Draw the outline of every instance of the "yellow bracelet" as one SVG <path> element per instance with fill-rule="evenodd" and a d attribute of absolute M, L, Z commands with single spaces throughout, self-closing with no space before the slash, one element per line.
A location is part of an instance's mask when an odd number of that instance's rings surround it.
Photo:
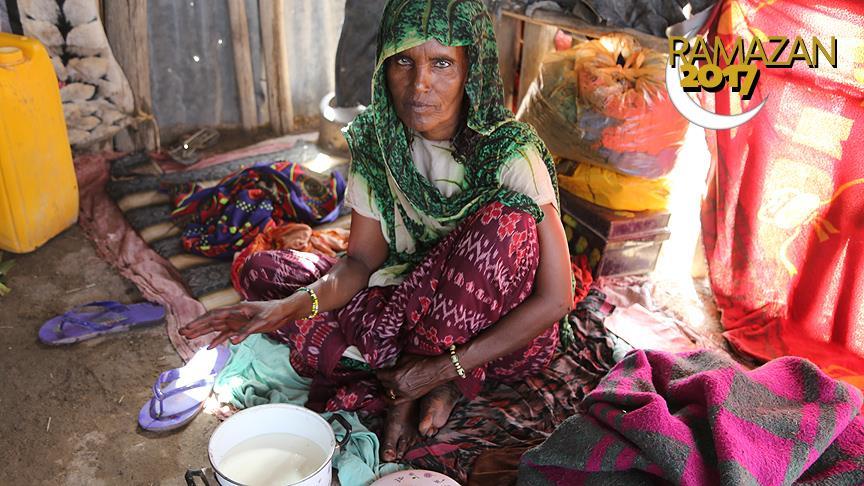
<path fill-rule="evenodd" d="M 464 369 L 461 364 L 458 356 L 456 353 L 456 345 L 451 345 L 449 349 L 451 361 L 456 369 L 458 375 L 463 379 L 467 379 L 467 375 Z"/>
<path fill-rule="evenodd" d="M 319 301 L 317 296 L 315 292 L 311 288 L 305 287 L 301 287 L 297 289 L 298 292 L 301 291 L 308 293 L 312 300 L 312 310 L 310 315 L 305 318 L 305 320 L 313 319 L 318 315 L 319 305 Z"/>

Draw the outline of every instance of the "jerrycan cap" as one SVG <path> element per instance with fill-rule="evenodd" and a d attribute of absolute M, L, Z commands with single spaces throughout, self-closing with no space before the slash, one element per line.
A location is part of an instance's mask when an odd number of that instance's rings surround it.
<path fill-rule="evenodd" d="M 20 63 L 24 61 L 24 52 L 20 48 L 13 46 L 0 46 L 0 65 L 11 65 Z"/>

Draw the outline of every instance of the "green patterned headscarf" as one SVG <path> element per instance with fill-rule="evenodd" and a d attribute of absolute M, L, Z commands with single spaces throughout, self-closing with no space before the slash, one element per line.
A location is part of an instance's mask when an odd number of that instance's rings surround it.
<path fill-rule="evenodd" d="M 390 0 L 386 6 L 378 39 L 377 62 L 373 77 L 371 105 L 349 126 L 346 136 L 352 154 L 351 173 L 365 180 L 372 202 L 380 212 L 382 229 L 391 251 L 386 265 L 418 263 L 439 239 L 463 219 L 493 201 L 524 210 L 532 215 L 539 224 L 544 213 L 530 197 L 502 187 L 500 180 L 502 170 L 513 157 L 524 157 L 531 148 L 537 150 L 546 163 L 557 194 L 557 181 L 552 160 L 544 144 L 529 125 L 515 121 L 511 112 L 503 106 L 503 91 L 498 65 L 497 49 L 490 16 L 481 0 Z M 399 118 L 391 101 L 386 79 L 385 62 L 388 57 L 433 39 L 446 46 L 466 46 L 469 65 L 465 93 L 465 126 L 459 136 L 470 134 L 470 149 L 461 151 L 456 143 L 455 160 L 464 165 L 463 191 L 450 197 L 443 196 L 431 182 L 418 172 L 412 159 L 408 131 Z M 397 251 L 395 227 L 396 210 L 411 236 L 411 251 Z M 408 212 L 393 190 L 398 190 L 413 210 Z M 411 218 L 409 214 L 422 215 L 427 223 Z"/>

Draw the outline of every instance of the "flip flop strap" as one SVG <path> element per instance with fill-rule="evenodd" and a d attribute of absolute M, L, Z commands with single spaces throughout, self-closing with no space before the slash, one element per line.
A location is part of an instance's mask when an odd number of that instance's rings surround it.
<path fill-rule="evenodd" d="M 105 310 L 93 314 L 89 319 L 98 318 L 112 312 L 122 316 L 124 312 L 128 310 L 127 306 L 111 301 L 96 301 L 76 307 L 61 316 L 61 320 L 59 327 L 62 332 L 64 325 L 71 323 L 95 331 L 102 331 L 109 330 L 118 323 L 108 324 L 101 324 L 76 317 L 76 314 L 80 314 L 82 310 L 88 307 L 100 307 Z"/>
<path fill-rule="evenodd" d="M 159 408 L 157 411 L 156 407 L 157 399 L 154 398 L 150 400 L 149 413 L 152 418 L 157 419 L 161 419 L 164 412 L 163 404 L 161 399 L 158 399 Z M 181 415 L 187 413 L 196 409 L 200 407 L 200 403 L 197 403 L 183 410 L 176 412 L 172 413 L 172 415 Z"/>
<path fill-rule="evenodd" d="M 163 401 L 167 398 L 184 392 L 193 389 L 208 385 L 213 383 L 215 377 L 211 376 L 196 381 L 185 386 L 172 389 L 167 392 L 162 392 L 162 386 L 166 384 L 177 380 L 180 375 L 180 369 L 178 368 L 161 373 L 154 384 L 152 389 L 154 397 L 150 402 L 150 415 L 155 418 L 160 418 L 164 412 Z M 182 414 L 198 407 L 200 405 L 196 404 L 184 410 L 171 415 Z M 158 402 L 158 411 L 155 407 Z"/>

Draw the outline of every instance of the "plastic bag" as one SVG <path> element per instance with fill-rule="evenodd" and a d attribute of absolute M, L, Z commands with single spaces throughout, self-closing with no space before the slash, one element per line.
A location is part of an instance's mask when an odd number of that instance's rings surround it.
<path fill-rule="evenodd" d="M 571 49 L 546 54 L 539 77 L 529 88 L 518 113 L 518 118 L 534 126 L 553 154 L 563 158 L 587 162 L 625 174 L 649 178 L 658 178 L 668 173 L 673 168 L 689 124 L 675 109 L 665 91 L 665 55 L 642 47 L 630 36 L 617 34 L 582 43 Z"/>
<path fill-rule="evenodd" d="M 564 173 L 559 173 L 558 178 L 560 188 L 597 205 L 615 210 L 629 211 L 666 210 L 669 196 L 669 184 L 666 178 L 651 179 L 621 174 L 601 167 L 583 163 L 574 163 L 575 167 L 571 167 Z"/>

